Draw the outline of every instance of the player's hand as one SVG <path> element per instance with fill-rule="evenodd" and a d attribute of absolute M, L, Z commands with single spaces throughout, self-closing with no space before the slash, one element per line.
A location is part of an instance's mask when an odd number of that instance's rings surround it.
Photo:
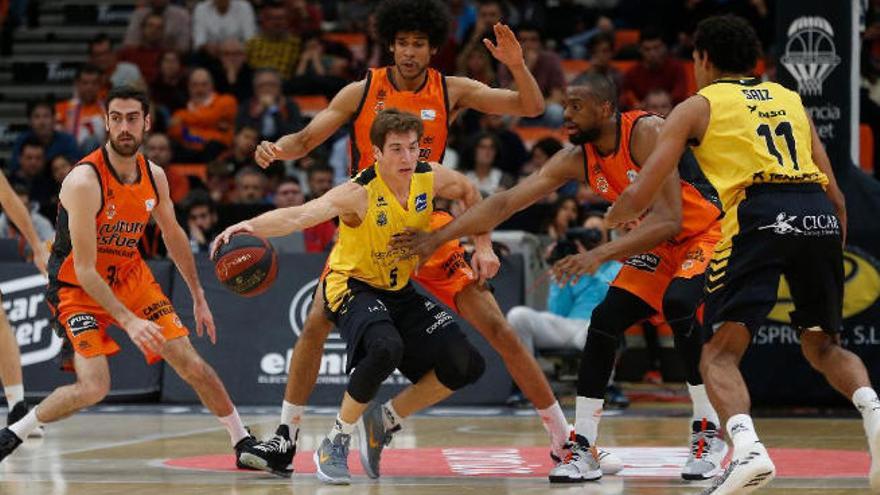
<path fill-rule="evenodd" d="M 148 351 L 154 354 L 160 354 L 165 339 L 161 332 L 161 328 L 155 322 L 135 317 L 130 322 L 124 325 L 124 329 L 135 344 L 145 355 Z"/>
<path fill-rule="evenodd" d="M 476 249 L 471 259 L 471 268 L 477 276 L 477 282 L 481 284 L 489 279 L 493 278 L 497 273 L 500 267 L 500 260 L 490 247 L 487 249 Z"/>
<path fill-rule="evenodd" d="M 400 250 L 402 259 L 412 256 L 418 256 L 423 260 L 427 260 L 430 256 L 439 246 L 432 233 L 408 227 L 406 229 L 393 235 L 389 243 L 389 247 L 394 250 Z"/>
<path fill-rule="evenodd" d="M 208 305 L 203 293 L 194 297 L 194 312 L 196 333 L 201 338 L 206 331 L 212 344 L 216 344 L 216 329 L 212 313 Z"/>
<path fill-rule="evenodd" d="M 36 267 L 43 276 L 48 276 L 47 268 L 49 256 L 49 251 L 41 244 L 36 245 L 38 246 L 33 246 L 33 262 Z"/>
<path fill-rule="evenodd" d="M 493 27 L 497 44 L 493 44 L 491 40 L 484 38 L 483 43 L 494 57 L 509 68 L 524 64 L 523 52 L 520 44 L 513 32 L 507 25 L 500 23 L 496 23 Z"/>
<path fill-rule="evenodd" d="M 616 208 L 617 204 L 615 203 L 606 211 L 605 218 L 605 222 L 608 229 L 622 227 L 631 222 L 639 219 L 639 213 L 635 213 L 630 219 L 618 208 Z"/>
<path fill-rule="evenodd" d="M 253 226 L 247 221 L 243 221 L 228 227 L 215 238 L 211 245 L 210 254 L 210 258 L 213 260 L 220 247 L 229 241 L 229 239 L 233 234 L 241 232 L 252 233 L 254 232 Z"/>
<path fill-rule="evenodd" d="M 595 250 L 567 256 L 555 263 L 551 269 L 555 279 L 560 286 L 564 286 L 569 283 L 576 284 L 582 275 L 595 273 L 604 261 L 596 250 Z"/>
<path fill-rule="evenodd" d="M 261 167 L 265 169 L 275 160 L 282 160 L 286 158 L 283 155 L 283 149 L 271 141 L 262 141 L 257 147 L 255 151 L 255 162 Z"/>

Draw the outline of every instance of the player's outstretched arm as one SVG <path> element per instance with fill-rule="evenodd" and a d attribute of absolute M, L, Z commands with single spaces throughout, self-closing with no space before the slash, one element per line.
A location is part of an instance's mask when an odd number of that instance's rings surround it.
<path fill-rule="evenodd" d="M 101 207 L 102 198 L 97 176 L 91 167 L 74 167 L 63 182 L 59 196 L 61 203 L 68 215 L 68 222 L 75 273 L 82 289 L 107 311 L 126 331 L 134 343 L 143 351 L 150 350 L 157 354 L 160 350 L 164 340 L 159 328 L 155 323 L 140 318 L 122 304 L 96 269 L 97 255 L 97 237 L 95 219 Z"/>
<path fill-rule="evenodd" d="M 328 107 L 317 114 L 306 127 L 295 133 L 284 136 L 274 143 L 269 141 L 262 141 L 255 151 L 255 159 L 258 165 L 264 168 L 268 167 L 274 160 L 292 160 L 301 158 L 326 140 L 353 117 L 366 89 L 365 81 L 358 81 L 345 86 L 331 101 Z"/>
<path fill-rule="evenodd" d="M 364 217 L 367 206 L 367 193 L 365 188 L 354 182 L 347 182 L 332 189 L 320 197 L 307 202 L 303 205 L 276 209 L 231 226 L 218 235 L 211 247 L 212 256 L 220 246 L 228 241 L 230 236 L 237 232 L 246 232 L 265 237 L 279 237 L 314 226 L 337 217 L 344 221 L 356 217 L 357 223 Z"/>
<path fill-rule="evenodd" d="M 392 241 L 392 246 L 400 248 L 422 257 L 428 256 L 438 247 L 447 241 L 469 235 L 487 233 L 515 213 L 533 204 L 540 199 L 559 188 L 569 180 L 583 178 L 583 156 L 581 148 L 566 148 L 554 154 L 541 169 L 531 175 L 512 188 L 492 195 L 470 208 L 463 214 L 442 228 L 430 233 L 423 233 L 408 231 Z"/>
<path fill-rule="evenodd" d="M 12 188 L 4 174 L 0 174 L 0 205 L 8 217 L 23 235 L 31 247 L 34 255 L 34 263 L 38 269 L 43 275 L 47 275 L 47 269 L 48 253 L 45 247 L 39 239 L 31 219 L 27 206 L 21 200 Z"/>
<path fill-rule="evenodd" d="M 216 342 L 216 329 L 211 311 L 206 300 L 204 291 L 199 279 L 189 240 L 183 229 L 177 221 L 170 196 L 167 178 L 161 167 L 150 164 L 159 197 L 158 202 L 152 214 L 160 229 L 169 254 L 188 287 L 193 299 L 196 330 L 197 335 L 201 337 L 206 330 L 212 344 Z"/>
<path fill-rule="evenodd" d="M 483 43 L 496 59 L 507 66 L 512 76 L 517 89 L 513 90 L 498 88 L 493 88 L 472 79 L 461 77 L 447 77 L 447 84 L 451 93 L 458 97 L 453 103 L 453 108 L 470 108 L 489 114 L 535 117 L 543 114 L 545 106 L 543 95 L 535 79 L 525 64 L 521 47 L 512 30 L 506 25 L 499 23 L 493 27 L 496 36 L 497 44 L 493 44 L 490 40 L 484 38 Z"/>
<path fill-rule="evenodd" d="M 811 132 L 812 138 L 811 142 L 812 158 L 817 167 L 828 177 L 829 182 L 826 189 L 826 193 L 834 206 L 841 226 L 841 233 L 843 244 L 846 245 L 847 223 L 847 213 L 846 209 L 845 198 L 838 185 L 834 174 L 832 165 L 822 142 L 819 137 L 812 119 L 807 115 L 810 122 Z"/>

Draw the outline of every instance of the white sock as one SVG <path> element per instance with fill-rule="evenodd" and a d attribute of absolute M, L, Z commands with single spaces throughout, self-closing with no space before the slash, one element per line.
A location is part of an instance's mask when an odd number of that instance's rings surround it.
<path fill-rule="evenodd" d="M 586 438 L 591 446 L 595 446 L 598 434 L 598 428 L 602 413 L 604 404 L 604 399 L 598 399 L 579 396 L 576 399 L 576 413 L 575 430 L 577 434 Z"/>
<path fill-rule="evenodd" d="M 293 426 L 296 430 L 299 428 L 305 409 L 305 405 L 296 405 L 284 400 L 282 406 L 280 424 Z"/>
<path fill-rule="evenodd" d="M 234 446 L 241 440 L 249 436 L 236 409 L 234 407 L 232 413 L 224 417 L 217 417 L 218 421 L 222 423 L 228 431 L 232 445 Z"/>
<path fill-rule="evenodd" d="M 11 409 L 15 405 L 20 402 L 24 400 L 24 388 L 22 383 L 17 385 L 8 386 L 4 387 L 4 391 L 7 401 L 8 408 Z"/>
<path fill-rule="evenodd" d="M 691 385 L 687 385 L 692 404 L 692 420 L 700 422 L 704 419 L 713 424 L 717 428 L 721 428 L 720 420 L 709 399 L 706 390 L 705 385 Z"/>
<path fill-rule="evenodd" d="M 870 387 L 862 387 L 855 391 L 852 397 L 852 401 L 863 417 L 863 423 L 867 433 L 871 434 L 880 418 L 880 400 L 875 390 Z"/>
<path fill-rule="evenodd" d="M 9 429 L 20 439 L 24 440 L 36 429 L 43 425 L 38 419 L 36 415 L 37 407 L 35 407 L 28 412 L 22 419 L 12 425 L 8 425 Z"/>
<path fill-rule="evenodd" d="M 753 423 L 752 418 L 747 414 L 738 414 L 729 418 L 727 425 L 727 432 L 734 445 L 734 453 L 750 448 L 754 443 L 759 441 Z"/>
<path fill-rule="evenodd" d="M 542 421 L 544 427 L 551 435 L 551 440 L 555 442 L 564 442 L 568 439 L 569 431 L 569 426 L 566 418 L 557 400 L 551 406 L 544 409 L 538 409 L 537 411 Z"/>
<path fill-rule="evenodd" d="M 331 443 L 335 440 L 336 436 L 340 434 L 344 434 L 351 435 L 354 431 L 356 424 L 354 423 L 347 423 L 343 421 L 338 414 L 334 425 L 331 429 L 328 438 Z"/>
<path fill-rule="evenodd" d="M 402 422 L 403 418 L 398 414 L 394 408 L 391 400 L 389 400 L 382 405 L 382 413 L 383 424 L 386 430 L 392 429 L 398 426 L 402 426 Z"/>

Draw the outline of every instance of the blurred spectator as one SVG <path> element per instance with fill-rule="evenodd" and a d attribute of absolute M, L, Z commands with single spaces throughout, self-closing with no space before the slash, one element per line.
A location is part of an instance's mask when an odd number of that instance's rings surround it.
<path fill-rule="evenodd" d="M 553 137 L 545 137 L 534 144 L 531 150 L 529 160 L 523 166 L 521 170 L 521 176 L 529 175 L 541 169 L 548 159 L 563 148 L 563 144 Z"/>
<path fill-rule="evenodd" d="M 292 77 L 299 58 L 301 41 L 300 37 L 293 34 L 289 31 L 288 12 L 282 3 L 268 2 L 261 7 L 259 16 L 261 27 L 260 32 L 246 43 L 247 62 L 254 69 L 260 69 L 264 68 L 276 70 L 285 81 Z"/>
<path fill-rule="evenodd" d="M 217 92 L 232 94 L 240 101 L 250 98 L 253 94 L 253 70 L 247 62 L 247 57 L 244 44 L 237 39 L 231 38 L 220 43 L 219 58 L 211 60 L 209 64 L 211 73 L 216 85 Z"/>
<path fill-rule="evenodd" d="M 62 155 L 72 162 L 79 160 L 81 156 L 75 139 L 71 134 L 56 130 L 55 114 L 51 104 L 45 101 L 30 103 L 28 109 L 29 127 L 18 135 L 13 145 L 12 155 L 8 172 L 14 172 L 19 166 L 17 159 L 24 141 L 31 138 L 36 138 L 45 148 L 47 158 L 51 159 L 58 155 Z"/>
<path fill-rule="evenodd" d="M 238 112 L 236 126 L 240 128 L 246 126 L 257 129 L 261 140 L 275 141 L 283 136 L 297 131 L 303 127 L 302 117 L 296 103 L 282 94 L 282 81 L 278 72 L 272 69 L 260 69 L 255 72 L 253 82 L 255 96 L 241 102 Z"/>
<path fill-rule="evenodd" d="M 667 91 L 658 88 L 650 91 L 641 102 L 640 106 L 643 110 L 654 113 L 663 117 L 666 117 L 671 111 L 673 107 L 671 96 Z"/>
<path fill-rule="evenodd" d="M 668 48 L 659 31 L 653 28 L 646 28 L 641 31 L 640 44 L 641 61 L 626 72 L 621 90 L 621 104 L 626 108 L 631 108 L 644 99 L 652 89 L 664 89 L 672 96 L 673 104 L 677 104 L 684 100 L 687 95 L 686 76 L 685 69 L 681 62 L 669 56 Z"/>
<path fill-rule="evenodd" d="M 306 252 L 323 252 L 329 250 L 334 240 L 337 228 L 336 224 L 333 220 L 329 220 L 320 224 L 308 228 L 303 231 Z M 317 164 L 312 166 L 308 169 L 308 177 L 309 195 L 307 199 L 310 200 L 320 197 L 333 187 L 333 169 L 326 165 Z"/>
<path fill-rule="evenodd" d="M 273 203 L 276 208 L 282 208 L 303 205 L 305 198 L 299 180 L 293 177 L 287 177 L 281 181 L 275 190 L 273 198 Z"/>
<path fill-rule="evenodd" d="M 219 94 L 214 91 L 212 78 L 207 70 L 198 67 L 190 75 L 188 84 L 189 100 L 186 108 L 175 111 L 169 124 L 169 135 L 181 146 L 197 153 L 193 157 L 197 161 L 209 161 L 232 144 L 237 105 L 235 97 L 227 94 Z"/>
<path fill-rule="evenodd" d="M 504 12 L 501 0 L 479 0 L 478 3 L 476 20 L 466 36 L 461 50 L 473 49 L 477 46 L 484 46 L 482 40 L 485 38 L 495 41 L 493 26 L 502 21 Z M 492 64 L 497 64 L 494 60 Z"/>
<path fill-rule="evenodd" d="M 93 65 L 87 64 L 80 67 L 77 73 L 74 84 L 74 96 L 69 100 L 57 103 L 55 107 L 56 124 L 57 129 L 73 135 L 79 148 L 80 153 L 84 156 L 103 144 L 105 139 L 105 126 L 103 105 L 98 98 L 101 87 L 101 70 Z"/>
<path fill-rule="evenodd" d="M 296 68 L 295 77 L 290 81 L 287 92 L 294 94 L 321 94 L 331 99 L 346 85 L 350 82 L 351 52 L 343 45 L 323 41 L 317 36 L 313 36 L 305 41 L 303 50 Z"/>
<path fill-rule="evenodd" d="M 290 31 L 294 33 L 304 33 L 317 32 L 321 31 L 321 24 L 323 17 L 320 7 L 306 0 L 285 0 L 284 4 L 287 10 Z"/>
<path fill-rule="evenodd" d="M 156 165 L 165 170 L 169 186 L 170 196 L 173 202 L 177 203 L 183 200 L 189 193 L 191 189 L 200 188 L 204 188 L 204 184 L 196 177 L 179 173 L 170 166 L 173 160 L 173 151 L 171 141 L 167 135 L 153 131 L 146 139 L 144 143 L 144 154 L 146 158 Z"/>
<path fill-rule="evenodd" d="M 163 17 L 163 45 L 169 49 L 174 50 L 180 53 L 190 52 L 191 34 L 191 21 L 189 11 L 181 6 L 169 4 L 169 0 L 147 0 L 146 5 L 137 8 L 131 15 L 124 39 L 124 46 L 137 46 L 144 43 L 142 28 L 144 19 L 151 14 L 157 14 Z"/>
<path fill-rule="evenodd" d="M 180 54 L 174 51 L 165 51 L 159 59 L 157 76 L 150 84 L 150 96 L 154 105 L 163 107 L 169 114 L 186 106 L 187 98 L 187 86 L 186 75 L 181 62 Z"/>
<path fill-rule="evenodd" d="M 140 71 L 136 65 L 132 63 L 119 61 L 113 49 L 111 39 L 104 33 L 99 33 L 89 43 L 89 62 L 100 69 L 102 73 L 102 90 L 107 91 L 113 87 L 126 86 L 145 87 L 145 82 Z"/>
<path fill-rule="evenodd" d="M 547 219 L 542 233 L 548 236 L 552 241 L 557 242 L 564 238 L 566 231 L 570 228 L 576 226 L 579 219 L 580 213 L 579 205 L 575 198 L 568 196 L 560 196 L 554 205 L 550 215 Z M 552 244 L 551 249 L 546 252 L 547 258 L 552 251 Z"/>
<path fill-rule="evenodd" d="M 233 202 L 237 204 L 259 204 L 265 202 L 266 190 L 266 176 L 258 167 L 246 167 L 235 173 L 235 186 Z"/>
<path fill-rule="evenodd" d="M 540 117 L 533 119 L 522 119 L 523 124 L 543 125 L 549 127 L 557 127 L 562 124 L 562 102 L 566 85 L 565 77 L 559 56 L 552 51 L 544 49 L 539 29 L 535 26 L 530 24 L 522 24 L 516 30 L 516 35 L 522 47 L 525 63 L 540 87 L 545 99 L 545 113 Z M 499 86 L 511 87 L 513 83 L 513 78 L 505 64 L 499 64 L 498 75 Z"/>
<path fill-rule="evenodd" d="M 573 36 L 584 32 L 596 24 L 596 14 L 585 7 L 581 1 L 573 0 L 560 0 L 553 6 L 547 8 L 546 15 L 546 22 L 543 30 L 549 35 L 547 36 L 556 42 L 556 46 L 564 46 L 564 40 Z"/>
<path fill-rule="evenodd" d="M 475 140 L 472 148 L 463 158 L 463 170 L 466 170 L 465 174 L 478 188 L 483 195 L 487 196 L 509 188 L 514 184 L 514 179 L 497 167 L 497 161 L 499 154 L 499 140 L 491 133 L 481 133 Z"/>
<path fill-rule="evenodd" d="M 22 144 L 20 153 L 18 157 L 19 168 L 9 176 L 10 184 L 22 184 L 28 188 L 30 199 L 38 203 L 41 211 L 51 214 L 52 199 L 57 193 L 54 184 L 47 171 L 45 146 L 35 137 L 25 140 Z"/>
<path fill-rule="evenodd" d="M 457 61 L 457 66 L 456 75 L 470 78 L 481 82 L 490 86 L 497 86 L 497 80 L 491 54 L 481 45 L 469 45 L 460 52 Z"/>
<path fill-rule="evenodd" d="M 28 186 L 22 183 L 16 183 L 11 186 L 19 198 L 27 208 L 38 237 L 41 242 L 51 241 L 54 240 L 55 232 L 53 223 L 47 217 L 40 213 L 38 204 L 30 200 L 30 192 Z M 19 247 L 22 251 L 29 249 L 29 245 L 14 223 L 10 222 L 5 212 L 0 215 L 0 238 L 9 238 L 19 240 Z"/>
<path fill-rule="evenodd" d="M 159 61 L 166 48 L 163 41 L 164 23 L 162 15 L 157 13 L 150 13 L 143 17 L 141 41 L 137 44 L 124 46 L 119 50 L 118 55 L 119 60 L 136 64 L 145 82 L 150 83 L 155 79 L 159 71 Z"/>
<path fill-rule="evenodd" d="M 51 177 L 55 184 L 56 188 L 60 190 L 60 187 L 63 181 L 72 169 L 74 165 L 73 162 L 63 155 L 57 155 L 50 160 L 50 165 L 49 170 Z"/>
<path fill-rule="evenodd" d="M 254 157 L 254 153 L 259 142 L 259 133 L 255 128 L 248 126 L 243 126 L 236 131 L 231 149 L 220 158 L 225 164 L 232 175 L 243 169 L 257 166 Z"/>
<path fill-rule="evenodd" d="M 450 12 L 453 18 L 452 34 L 456 44 L 461 45 L 465 40 L 465 35 L 469 32 L 476 22 L 477 16 L 477 11 L 472 2 L 464 0 L 449 0 L 449 4 Z"/>
<path fill-rule="evenodd" d="M 203 0 L 195 6 L 193 13 L 193 49 L 197 51 L 202 50 L 213 56 L 218 56 L 221 41 L 233 38 L 245 43 L 254 36 L 257 30 L 253 6 L 247 0 Z"/>
<path fill-rule="evenodd" d="M 322 164 L 315 164 L 309 168 L 307 172 L 308 182 L 308 200 L 312 200 L 321 197 L 334 186 L 334 170 L 329 166 Z"/>
<path fill-rule="evenodd" d="M 376 16 L 374 12 L 371 12 L 368 18 L 367 35 L 367 45 L 365 53 L 366 60 L 362 61 L 358 61 L 358 66 L 353 68 L 353 77 L 360 78 L 364 77 L 367 68 L 374 68 L 393 65 L 393 57 L 387 47 L 379 39 L 375 24 L 376 22 Z"/>
<path fill-rule="evenodd" d="M 609 78 L 614 82 L 616 88 L 621 88 L 623 81 L 623 75 L 621 71 L 612 65 L 612 61 L 614 54 L 614 38 L 612 34 L 608 33 L 599 33 L 590 40 L 588 44 L 590 59 L 590 66 L 585 73 L 596 73 L 604 75 Z"/>
<path fill-rule="evenodd" d="M 206 172 L 207 180 L 206 184 L 210 197 L 215 204 L 227 204 L 232 201 L 234 185 L 234 173 L 227 162 L 220 160 L 215 160 L 208 163 Z"/>
<path fill-rule="evenodd" d="M 564 45 L 561 50 L 558 50 L 563 57 L 575 59 L 585 59 L 592 54 L 592 47 L 590 46 L 596 36 L 601 35 L 611 36 L 612 42 L 614 34 L 614 25 L 612 19 L 602 16 L 597 19 L 595 26 L 591 29 L 587 30 L 563 40 Z"/>
<path fill-rule="evenodd" d="M 491 133 L 500 141 L 500 147 L 499 154 L 496 165 L 501 171 L 513 177 L 518 177 L 520 174 L 520 170 L 529 157 L 528 152 L 521 138 L 514 132 L 510 128 L 511 118 L 506 116 L 485 114 L 480 117 L 480 130 Z"/>
<path fill-rule="evenodd" d="M 368 16 L 375 8 L 374 2 L 367 0 L 339 0 L 337 10 L 339 14 L 338 22 L 338 26 L 341 31 L 348 32 L 361 32 L 366 30 Z"/>
<path fill-rule="evenodd" d="M 211 243 L 218 233 L 217 225 L 218 217 L 215 205 L 210 196 L 203 191 L 194 191 L 188 195 L 184 202 L 184 215 L 187 223 L 186 225 L 191 248 L 193 253 L 208 253 Z"/>

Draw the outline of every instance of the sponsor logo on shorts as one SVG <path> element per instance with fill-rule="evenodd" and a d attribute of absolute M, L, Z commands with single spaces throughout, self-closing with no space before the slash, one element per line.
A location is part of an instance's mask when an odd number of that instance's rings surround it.
<path fill-rule="evenodd" d="M 424 331 L 428 334 L 432 334 L 437 330 L 445 327 L 452 322 L 453 318 L 447 311 L 443 310 L 433 315 L 435 321 Z"/>
<path fill-rule="evenodd" d="M 91 314 L 80 313 L 72 316 L 67 320 L 67 326 L 71 334 L 75 337 L 85 332 L 98 330 L 99 326 L 97 319 Z"/>
<path fill-rule="evenodd" d="M 174 309 L 170 302 L 166 299 L 164 300 L 157 301 L 142 310 L 143 317 L 150 321 L 155 321 L 163 317 L 174 313 Z"/>
<path fill-rule="evenodd" d="M 640 270 L 652 273 L 655 272 L 659 265 L 661 260 L 659 256 L 651 253 L 644 253 L 627 258 L 624 262 L 624 264 Z"/>
<path fill-rule="evenodd" d="M 376 300 L 377 304 L 376 305 L 370 306 L 367 308 L 368 312 L 372 313 L 379 312 L 387 312 L 387 309 L 383 302 L 379 299 Z"/>
<path fill-rule="evenodd" d="M 685 255 L 685 260 L 680 267 L 684 270 L 688 270 L 694 267 L 697 262 L 701 263 L 705 263 L 705 256 L 703 250 L 699 248 L 697 248 L 687 252 Z"/>
<path fill-rule="evenodd" d="M 427 198 L 427 193 L 423 193 L 416 196 L 415 201 L 415 211 L 420 212 L 426 209 L 428 205 Z"/>
<path fill-rule="evenodd" d="M 426 299 L 424 302 L 425 309 L 429 311 L 434 309 L 436 306 L 436 304 L 435 303 L 431 301 Z"/>
<path fill-rule="evenodd" d="M 758 230 L 768 230 L 772 229 L 775 234 L 784 235 L 822 236 L 835 235 L 840 234 L 840 229 L 839 222 L 836 216 L 831 214 L 806 215 L 802 216 L 790 215 L 786 212 L 780 212 L 773 223 L 758 227 Z"/>

